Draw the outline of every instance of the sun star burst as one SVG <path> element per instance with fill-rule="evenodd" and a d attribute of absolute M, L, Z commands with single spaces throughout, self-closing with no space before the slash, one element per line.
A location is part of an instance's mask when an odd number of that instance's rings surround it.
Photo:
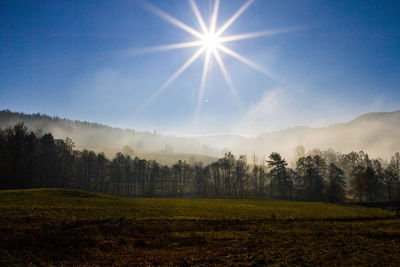
<path fill-rule="evenodd" d="M 157 15 L 163 19 L 185 31 L 191 34 L 198 39 L 194 41 L 171 44 L 151 47 L 144 49 L 144 52 L 154 52 L 193 47 L 199 46 L 199 49 L 173 74 L 170 77 L 163 85 L 158 88 L 147 101 L 143 103 L 139 110 L 141 110 L 151 102 L 163 91 L 203 54 L 205 54 L 203 68 L 200 85 L 196 113 L 196 118 L 200 112 L 204 90 L 211 57 L 215 59 L 231 92 L 240 106 L 240 99 L 230 76 L 224 64 L 219 52 L 220 51 L 240 61 L 250 67 L 270 77 L 270 73 L 260 66 L 243 56 L 225 46 L 224 43 L 265 36 L 271 35 L 287 31 L 288 30 L 270 30 L 227 36 L 221 36 L 255 0 L 247 0 L 221 27 L 217 27 L 217 22 L 220 0 L 214 0 L 214 4 L 209 27 L 205 23 L 196 3 L 195 0 L 189 0 L 190 5 L 200 26 L 201 32 L 185 24 L 176 18 L 168 14 L 156 7 L 148 3 L 143 4 L 144 8 Z"/>
<path fill-rule="evenodd" d="M 207 35 L 206 33 L 202 39 L 203 45 L 206 49 L 211 50 L 213 50 L 217 48 L 220 42 L 220 40 L 216 34 L 211 34 L 207 33 Z"/>

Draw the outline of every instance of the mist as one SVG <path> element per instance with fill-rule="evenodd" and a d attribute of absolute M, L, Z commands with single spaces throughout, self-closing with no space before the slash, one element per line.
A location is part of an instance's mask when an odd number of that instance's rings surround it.
<path fill-rule="evenodd" d="M 28 129 L 35 132 L 40 131 L 44 133 L 50 132 L 57 138 L 64 139 L 68 137 L 74 141 L 76 148 L 81 149 L 91 149 L 100 152 L 106 152 L 111 149 L 113 152 L 132 149 L 134 151 L 157 151 L 173 153 L 201 154 L 203 155 L 218 156 L 221 154 L 219 150 L 200 143 L 199 141 L 194 138 L 163 135 L 148 131 L 137 131 L 130 129 L 124 129 L 111 127 L 95 123 L 76 121 L 38 114 L 28 115 L 3 110 L 0 114 L 0 128 L 12 127 L 18 123 L 23 122 Z"/>
<path fill-rule="evenodd" d="M 250 156 L 254 153 L 259 156 L 263 156 L 275 151 L 280 153 L 289 159 L 293 159 L 295 148 L 301 144 L 306 150 L 319 149 L 325 150 L 332 149 L 338 152 L 345 153 L 362 150 L 374 157 L 379 157 L 383 159 L 388 159 L 396 152 L 400 150 L 400 144 L 398 136 L 400 129 L 400 111 L 391 112 L 371 113 L 363 115 L 347 123 L 343 123 L 321 128 L 301 127 L 289 128 L 289 129 L 262 134 L 243 143 L 233 145 L 231 150 L 235 153 L 241 153 Z"/>
<path fill-rule="evenodd" d="M 0 128 L 11 127 L 17 123 L 22 122 L 32 131 L 50 132 L 57 138 L 71 138 L 75 143 L 76 149 L 87 149 L 106 153 L 110 158 L 117 152 L 123 152 L 134 155 L 138 153 L 149 159 L 154 159 L 154 153 L 142 154 L 146 152 L 159 152 L 166 156 L 175 155 L 171 160 L 188 158 L 184 154 L 191 154 L 194 162 L 201 155 L 213 157 L 219 157 L 229 151 L 236 155 L 246 155 L 249 160 L 254 156 L 261 158 L 273 152 L 279 152 L 290 161 L 295 157 L 296 147 L 303 146 L 306 150 L 319 149 L 323 150 L 332 149 L 337 152 L 346 153 L 353 151 L 363 151 L 377 158 L 388 159 L 396 152 L 400 150 L 400 143 L 398 137 L 400 130 L 400 111 L 382 113 L 373 113 L 365 114 L 349 122 L 325 127 L 315 128 L 302 126 L 255 135 L 248 135 L 237 133 L 227 133 L 185 136 L 162 135 L 155 132 L 142 132 L 129 129 L 116 128 L 94 123 L 75 121 L 37 114 L 29 115 L 2 110 L 0 118 Z M 201 158 L 207 162 L 213 159 Z"/>

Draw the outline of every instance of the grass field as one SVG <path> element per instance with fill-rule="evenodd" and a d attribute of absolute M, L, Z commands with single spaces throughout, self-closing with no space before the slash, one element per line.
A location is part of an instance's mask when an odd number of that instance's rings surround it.
<path fill-rule="evenodd" d="M 36 190 L 15 190 L 0 191 L 0 266 L 18 266 L 79 265 L 96 266 L 113 265 L 117 266 L 132 265 L 313 265 L 387 265 L 400 266 L 400 219 L 394 217 L 394 213 L 385 210 L 318 203 L 258 200 L 214 199 L 127 199 L 74 190 L 50 189 L 38 189 Z"/>

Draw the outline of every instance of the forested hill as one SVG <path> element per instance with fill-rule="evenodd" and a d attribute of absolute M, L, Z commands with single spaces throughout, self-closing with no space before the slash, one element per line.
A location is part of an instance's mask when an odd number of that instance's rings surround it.
<path fill-rule="evenodd" d="M 185 137 L 166 136 L 148 132 L 142 132 L 126 129 L 115 128 L 95 123 L 75 121 L 39 114 L 27 115 L 6 110 L 0 112 L 0 128 L 12 126 L 19 122 L 24 122 L 26 126 L 32 130 L 41 129 L 45 132 L 50 132 L 57 138 L 69 137 L 73 139 L 77 148 L 87 148 L 98 152 L 102 151 L 111 156 L 117 151 L 121 151 L 124 146 L 128 146 L 136 152 L 161 152 L 157 157 L 153 154 L 137 154 L 140 158 L 155 159 L 166 165 L 171 162 L 163 162 L 163 158 L 170 157 L 174 162 L 178 159 L 186 160 L 194 156 L 189 154 L 186 158 L 182 158 L 182 153 L 222 157 L 221 150 L 230 150 L 236 155 L 245 154 L 250 160 L 255 152 L 257 156 L 263 156 L 273 152 L 279 152 L 290 160 L 294 157 L 296 146 L 303 146 L 308 151 L 316 148 L 324 150 L 329 149 L 344 153 L 348 153 L 352 151 L 368 151 L 371 156 L 389 159 L 395 152 L 400 151 L 400 111 L 373 113 L 364 114 L 349 122 L 320 128 L 302 127 L 296 127 L 274 132 L 266 133 L 254 137 L 229 134 L 225 134 Z M 207 159 L 201 158 L 203 162 L 212 162 Z"/>
<path fill-rule="evenodd" d="M 389 112 L 371 113 L 362 115 L 352 121 L 321 128 L 302 127 L 298 127 L 262 134 L 236 145 L 232 146 L 232 152 L 250 155 L 254 153 L 261 155 L 265 155 L 274 151 L 278 151 L 288 158 L 292 158 L 296 147 L 300 145 L 304 146 L 306 150 L 319 149 L 333 149 L 338 152 L 347 153 L 353 151 L 368 151 L 369 154 L 375 157 L 381 157 L 385 159 L 389 159 L 391 155 L 400 150 L 400 111 Z"/>
<path fill-rule="evenodd" d="M 77 148 L 91 148 L 96 147 L 102 150 L 109 151 L 122 150 L 126 145 L 135 151 L 154 151 L 173 154 L 177 153 L 196 154 L 221 156 L 218 150 L 202 144 L 193 138 L 167 136 L 149 132 L 141 132 L 129 129 L 114 128 L 96 123 L 92 123 L 66 119 L 40 114 L 28 114 L 12 112 L 8 110 L 0 111 L 0 128 L 12 127 L 19 122 L 23 122 L 30 130 L 35 131 L 50 132 L 57 138 L 64 138 L 68 137 L 74 140 Z"/>

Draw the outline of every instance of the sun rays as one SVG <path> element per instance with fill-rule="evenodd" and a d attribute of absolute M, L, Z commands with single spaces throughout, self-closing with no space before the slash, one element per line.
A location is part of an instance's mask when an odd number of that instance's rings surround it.
<path fill-rule="evenodd" d="M 177 27 L 194 36 L 197 40 L 186 42 L 156 46 L 145 48 L 140 51 L 145 53 L 187 48 L 196 46 L 200 47 L 176 72 L 171 75 L 169 79 L 154 92 L 148 100 L 143 103 L 139 110 L 141 110 L 150 103 L 172 83 L 204 53 L 204 62 L 198 96 L 196 111 L 196 117 L 200 114 L 207 77 L 208 72 L 211 59 L 215 59 L 225 81 L 236 101 L 241 106 L 240 98 L 230 76 L 220 55 L 220 51 L 236 59 L 250 67 L 270 77 L 273 77 L 269 72 L 249 59 L 232 50 L 224 45 L 224 43 L 271 35 L 287 31 L 288 30 L 271 30 L 240 34 L 228 36 L 221 36 L 240 16 L 255 0 L 248 0 L 219 28 L 217 23 L 220 4 L 220 0 L 214 0 L 213 8 L 209 26 L 205 22 L 200 12 L 195 0 L 188 0 L 191 8 L 199 24 L 201 32 L 185 24 L 178 19 L 170 15 L 158 8 L 148 3 L 143 4 L 144 8 Z"/>

